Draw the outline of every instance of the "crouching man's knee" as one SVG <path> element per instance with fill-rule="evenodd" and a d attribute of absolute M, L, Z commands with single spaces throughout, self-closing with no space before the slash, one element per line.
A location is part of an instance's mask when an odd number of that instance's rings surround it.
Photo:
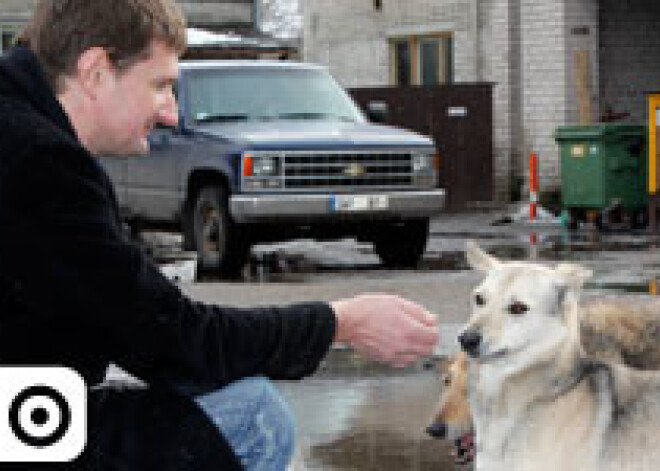
<path fill-rule="evenodd" d="M 292 412 L 282 396 L 268 379 L 259 377 L 242 380 L 231 384 L 223 389 L 199 396 L 195 400 L 224 435 L 247 470 L 284 470 L 291 459 L 295 445 L 295 424 Z"/>

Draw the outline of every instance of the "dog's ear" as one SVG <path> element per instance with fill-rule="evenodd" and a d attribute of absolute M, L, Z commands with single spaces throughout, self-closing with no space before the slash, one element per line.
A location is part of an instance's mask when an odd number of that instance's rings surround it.
<path fill-rule="evenodd" d="M 555 268 L 555 272 L 565 279 L 568 285 L 572 287 L 579 288 L 589 279 L 593 276 L 592 270 L 575 264 L 567 263 L 561 263 Z"/>
<path fill-rule="evenodd" d="M 592 277 L 593 273 L 591 270 L 576 264 L 566 263 L 562 263 L 555 268 L 555 272 L 559 275 L 560 281 L 557 287 L 558 291 L 558 299 L 560 306 L 564 302 L 567 292 L 570 290 L 577 292 L 588 279 Z"/>
<path fill-rule="evenodd" d="M 500 265 L 501 262 L 494 257 L 488 254 L 479 247 L 476 242 L 472 240 L 468 240 L 466 244 L 466 256 L 468 264 L 473 268 L 482 272 L 487 272 Z"/>

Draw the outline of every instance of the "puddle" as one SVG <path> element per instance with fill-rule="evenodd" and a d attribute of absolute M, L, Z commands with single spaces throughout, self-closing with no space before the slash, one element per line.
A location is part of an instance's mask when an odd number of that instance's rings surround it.
<path fill-rule="evenodd" d="M 444 233 L 436 231 L 422 260 L 416 268 L 407 270 L 391 270 L 381 265 L 369 244 L 363 244 L 346 242 L 330 246 L 312 244 L 278 247 L 256 246 L 252 253 L 248 264 L 240 275 L 230 278 L 214 274 L 196 275 L 195 282 L 273 283 L 300 284 L 330 280 L 345 276 L 360 276 L 364 273 L 373 278 L 385 278 L 399 276 L 403 273 L 454 272 L 469 270 L 463 250 L 464 244 L 463 239 L 472 238 L 478 240 L 489 253 L 505 260 L 536 260 L 554 262 L 564 261 L 583 262 L 615 262 L 628 252 L 654 251 L 655 245 L 651 237 L 634 234 L 600 234 L 596 232 L 560 233 L 479 234 L 466 232 L 461 239 L 456 239 L 456 233 L 450 233 L 454 238 L 437 243 Z M 194 257 L 194 253 L 180 251 L 180 241 L 173 236 L 163 238 L 144 248 L 162 266 L 169 264 L 174 271 L 173 278 L 187 279 L 180 261 Z M 623 293 L 649 293 L 648 285 L 642 283 L 593 283 L 587 287 Z M 660 266 L 651 259 L 642 267 L 646 270 L 653 271 Z"/>
<path fill-rule="evenodd" d="M 449 444 L 429 439 L 416 439 L 406 434 L 383 430 L 381 431 L 357 431 L 313 448 L 308 469 L 313 470 L 329 469 L 336 470 L 410 471 L 447 471 L 456 469 L 451 458 Z"/>
<path fill-rule="evenodd" d="M 240 275 L 233 277 L 224 277 L 220 275 L 210 274 L 198 275 L 196 281 L 201 283 L 218 281 L 264 283 L 305 283 L 314 280 L 323 275 L 340 275 L 344 273 L 352 274 L 369 271 L 378 277 L 378 272 L 385 274 L 393 272 L 390 268 L 385 267 L 378 262 L 351 265 L 346 263 L 316 262 L 307 258 L 302 254 L 288 253 L 282 251 L 253 254 L 248 264 Z M 463 251 L 447 251 L 445 252 L 433 252 L 427 253 L 417 267 L 409 269 L 398 269 L 394 272 L 409 271 L 413 272 L 444 271 L 457 271 L 469 269 Z"/>
<path fill-rule="evenodd" d="M 653 280 L 649 282 L 628 283 L 618 282 L 588 282 L 584 285 L 586 290 L 605 290 L 619 293 L 634 294 L 643 294 L 656 295 L 660 294 L 658 287 L 658 281 Z"/>
<path fill-rule="evenodd" d="M 317 378 L 332 379 L 365 378 L 414 375 L 423 372 L 435 371 L 440 358 L 433 358 L 425 359 L 403 368 L 397 368 L 367 360 L 363 357 L 348 349 L 333 349 L 323 361 L 315 375 Z"/>
<path fill-rule="evenodd" d="M 307 471 L 369 470 L 388 471 L 454 470 L 450 442 L 430 438 L 425 432 L 442 387 L 440 377 L 435 371 L 435 365 L 409 368 L 396 374 L 390 369 L 357 364 L 347 353 L 339 351 L 331 356 L 329 368 L 300 383 L 285 382 L 278 385 L 290 404 L 296 417 L 303 460 Z"/>

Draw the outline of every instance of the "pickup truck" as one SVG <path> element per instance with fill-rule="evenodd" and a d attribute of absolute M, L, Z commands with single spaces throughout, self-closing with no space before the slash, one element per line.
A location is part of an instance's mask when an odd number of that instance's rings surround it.
<path fill-rule="evenodd" d="M 236 275 L 247 262 L 253 244 L 305 237 L 332 239 L 350 236 L 372 243 L 383 264 L 392 267 L 412 267 L 420 260 L 429 237 L 429 219 L 444 207 L 445 191 L 437 187 L 437 152 L 431 139 L 408 131 L 370 122 L 323 66 L 281 61 L 182 61 L 176 91 L 180 116 L 177 128 L 155 128 L 150 135 L 149 155 L 100 159 L 115 185 L 122 215 L 131 228 L 177 228 L 182 231 L 185 250 L 197 250 L 199 269 Z"/>

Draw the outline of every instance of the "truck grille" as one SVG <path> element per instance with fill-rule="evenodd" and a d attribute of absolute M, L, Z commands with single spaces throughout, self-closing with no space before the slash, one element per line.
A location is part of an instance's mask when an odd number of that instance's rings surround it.
<path fill-rule="evenodd" d="M 412 185 L 412 154 L 408 152 L 372 152 L 368 153 L 287 153 L 284 160 L 284 182 L 287 189 L 341 190 L 351 187 L 382 188 L 403 187 Z"/>

